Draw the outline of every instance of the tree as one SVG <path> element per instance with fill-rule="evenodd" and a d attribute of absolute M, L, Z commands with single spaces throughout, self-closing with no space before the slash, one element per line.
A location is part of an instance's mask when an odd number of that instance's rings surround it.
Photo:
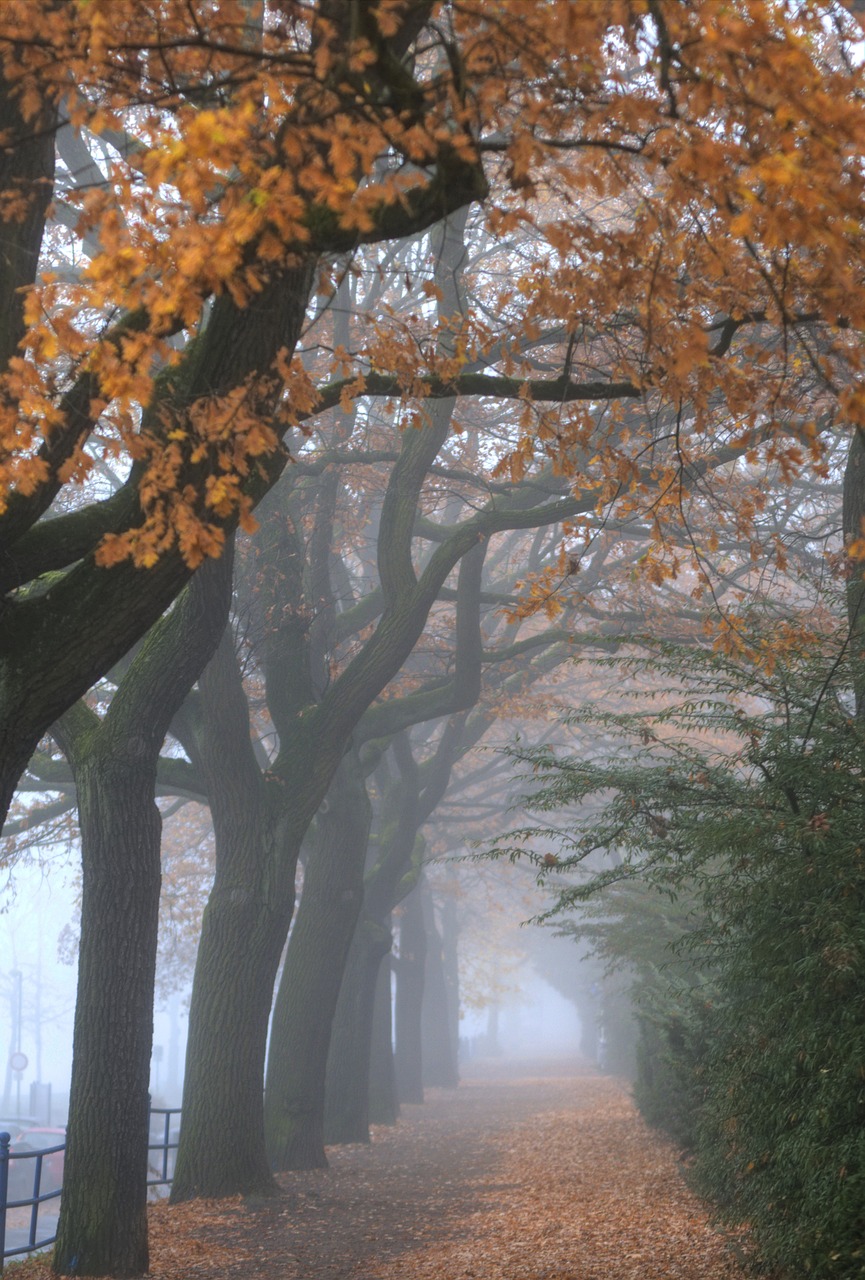
<path fill-rule="evenodd" d="M 155 800 L 158 754 L 171 721 L 219 638 L 228 611 L 233 557 L 228 552 L 196 576 L 173 610 L 153 629 L 126 672 L 103 720 L 81 702 L 69 710 L 53 728 L 74 773 L 81 834 L 83 874 L 74 1049 L 64 1189 L 54 1266 L 62 1273 L 138 1274 L 147 1268 L 146 1188 L 149 1132 L 149 1087 L 159 899 L 161 819 Z"/>
<path fill-rule="evenodd" d="M 424 1083 L 454 1087 L 457 1081 L 458 989 L 456 946 L 456 903 L 453 891 L 444 893 L 441 940 L 438 936 L 423 866 L 430 853 L 427 835 L 451 783 L 453 771 L 503 717 L 513 715 L 515 700 L 571 655 L 574 635 L 561 626 L 551 626 L 519 640 L 501 618 L 487 614 L 483 631 L 482 669 L 477 702 L 470 712 L 451 717 L 443 724 L 419 725 L 413 734 L 399 734 L 374 777 L 377 800 L 373 842 L 367 858 L 362 914 L 352 946 L 354 963 L 346 976 L 350 991 L 341 990 L 328 1069 L 326 1135 L 333 1141 L 366 1141 L 368 1132 L 367 1106 L 373 1103 L 364 1072 L 375 1005 L 376 962 L 381 963 L 382 946 L 391 947 L 391 917 L 399 912 L 399 955 L 397 960 L 396 1079 L 401 1101 L 422 1102 Z M 387 1013 L 383 1043 L 373 1046 L 387 1079 L 381 1084 L 371 1076 L 378 1100 L 384 1096 L 390 1076 L 391 1016 Z M 487 553 L 501 585 L 510 559 L 500 545 Z M 439 947 L 438 966 L 428 964 L 428 944 Z M 488 612 L 495 595 L 488 586 L 483 594 Z M 390 991 L 376 993 L 390 1008 Z M 515 538 L 503 542 L 513 554 Z M 281 1050 L 289 1055 L 294 1037 Z M 384 1104 L 385 1115 L 393 1111 L 393 1103 Z M 273 1036 L 271 1054 L 280 1046 Z"/>
<path fill-rule="evenodd" d="M 325 1075 L 332 1020 L 363 898 L 363 871 L 372 813 L 366 787 L 366 771 L 357 746 L 351 747 L 333 778 L 326 801 L 316 817 L 314 837 L 307 850 L 302 892 L 273 1009 L 265 1094 L 265 1134 L 273 1169 L 324 1167 L 323 1134 Z M 356 1058 L 351 1064 L 354 1071 L 361 1070 Z"/>
<path fill-rule="evenodd" d="M 421 829 L 443 793 L 465 726 L 466 714 L 451 717 L 443 729 L 435 750 L 420 766 L 414 758 L 408 733 L 397 735 L 391 745 L 395 770 L 380 773 L 377 780 L 380 786 L 377 839 L 368 858 L 364 884 L 362 913 L 358 922 L 334 1020 L 333 1035 L 327 1065 L 325 1135 L 330 1142 L 369 1141 L 369 1112 L 375 1005 L 382 964 L 392 948 L 391 914 L 414 889 L 422 874 L 424 846 Z"/>
<path fill-rule="evenodd" d="M 363 714 L 352 731 L 354 786 L 373 768 L 388 741 L 400 766 L 386 784 L 377 776 L 376 848 L 366 852 L 367 819 L 355 804 L 358 831 L 347 817 L 331 822 L 344 803 L 329 799 L 327 812 L 317 818 L 318 831 L 304 873 L 304 891 L 292 933 L 272 1022 L 266 1093 L 266 1122 L 271 1160 L 277 1168 L 323 1164 L 322 1109 L 330 1019 L 340 990 L 334 1045 L 330 1046 L 327 1133 L 331 1141 L 365 1140 L 368 1131 L 366 1074 L 377 973 L 390 945 L 389 915 L 416 879 L 415 853 L 420 830 L 439 800 L 455 758 L 491 724 L 489 708 L 472 723 L 466 739 L 448 725 L 433 756 L 415 771 L 405 729 L 472 704 L 480 692 L 483 670 L 488 667 L 500 674 L 489 678 L 489 688 L 508 689 L 502 671 L 534 659 L 540 671 L 551 646 L 564 647 L 565 630 L 550 628 L 518 642 L 501 618 L 490 620 L 491 602 L 513 585 L 514 564 L 521 564 L 526 534 L 468 540 L 455 583 L 440 593 L 457 604 L 453 623 L 426 628 L 424 655 L 416 650 L 403 665 L 404 693 L 396 681 Z M 552 479 L 538 477 L 536 486 L 503 483 L 480 510 L 462 492 L 463 470 L 441 449 L 428 469 L 417 511 L 445 512 L 434 523 L 430 514 L 410 520 L 405 481 L 395 467 L 389 478 L 380 521 L 366 513 L 378 536 L 371 552 L 341 550 L 341 557 L 360 560 L 377 556 L 382 581 L 384 560 L 410 547 L 425 576 L 467 527 L 481 528 L 485 520 L 545 525 L 562 511 L 561 503 L 539 503 Z M 316 600 L 313 647 L 330 654 L 330 681 L 334 680 L 347 621 L 367 602 L 389 597 L 376 578 L 365 584 L 366 595 L 351 595 L 342 586 L 342 614 L 336 612 L 337 581 L 350 575 L 331 549 L 332 523 L 345 529 L 349 518 L 335 514 L 329 499 L 322 543 L 318 523 L 309 538 L 311 564 L 307 573 L 317 595 L 304 597 L 309 615 Z M 396 483 L 402 483 L 399 521 L 387 508 Z M 407 618 L 422 616 L 408 590 L 400 593 Z M 318 700 L 321 706 L 351 674 L 348 667 Z M 343 990 L 333 984 L 349 955 Z M 315 562 L 315 546 L 324 547 L 327 566 Z M 305 612 L 298 599 L 288 611 L 293 618 Z M 433 554 L 421 550 L 424 540 L 432 544 Z M 305 978 L 315 974 L 314 991 Z M 488 559 L 490 579 L 482 579 Z"/>

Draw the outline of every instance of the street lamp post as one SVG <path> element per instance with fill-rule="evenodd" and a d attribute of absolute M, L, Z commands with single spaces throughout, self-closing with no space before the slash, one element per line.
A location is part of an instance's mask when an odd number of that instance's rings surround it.
<path fill-rule="evenodd" d="M 11 971 L 11 976 L 16 983 L 15 994 L 15 1043 L 14 1062 L 20 1062 L 21 1048 L 22 1018 L 23 990 L 23 973 L 18 969 Z M 15 1069 L 16 1084 L 16 1118 L 20 1118 L 21 1112 L 21 1069 Z"/>

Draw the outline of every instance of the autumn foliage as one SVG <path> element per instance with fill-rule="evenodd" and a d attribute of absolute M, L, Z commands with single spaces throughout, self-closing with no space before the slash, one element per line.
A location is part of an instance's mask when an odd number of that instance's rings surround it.
<path fill-rule="evenodd" d="M 524 435 L 506 464 L 519 474 L 538 452 L 594 488 L 599 502 L 640 501 L 651 487 L 662 526 L 691 470 L 722 442 L 739 451 L 766 445 L 791 468 L 820 459 L 824 412 L 855 426 L 865 414 L 857 330 L 862 326 L 862 68 L 855 52 L 857 24 L 836 7 L 763 0 L 730 4 L 621 0 L 431 4 L 388 0 L 372 5 L 205 2 L 77 0 L 69 4 L 7 3 L 0 35 L 4 74 L 21 120 L 18 133 L 49 128 L 55 111 L 102 148 L 102 182 L 67 185 L 63 199 L 93 253 L 72 273 L 47 262 L 22 297 L 25 333 L 3 376 L 3 481 L 9 512 L 37 514 L 65 483 L 85 481 L 97 456 L 131 456 L 141 514 L 97 533 L 97 559 L 107 565 L 127 556 L 145 567 L 175 544 L 191 566 L 220 550 L 226 524 L 245 522 L 282 432 L 328 402 L 328 386 L 313 386 L 288 347 L 227 385 L 178 396 L 179 336 L 194 339 L 210 298 L 248 308 L 301 262 L 414 228 L 442 211 L 442 200 L 489 198 L 487 220 L 494 237 L 521 245 L 521 267 L 493 285 L 485 315 L 461 319 L 455 356 L 438 357 L 387 326 L 352 355 L 349 384 L 356 395 L 381 372 L 398 394 L 452 389 L 522 398 Z M 646 474 L 637 466 L 632 439 L 651 430 L 616 411 L 598 425 L 597 402 L 631 400 L 653 418 L 664 408 L 675 443 Z M 534 384 L 521 348 L 554 325 L 561 369 L 556 385 Z M 19 181 L 3 192 L 6 224 L 26 221 L 40 190 Z M 464 362 L 487 358 L 497 367 L 473 383 L 460 379 Z M 399 60 L 399 41 L 424 29 L 411 64 Z M 54 250 L 69 259 L 76 242 L 66 233 Z"/>

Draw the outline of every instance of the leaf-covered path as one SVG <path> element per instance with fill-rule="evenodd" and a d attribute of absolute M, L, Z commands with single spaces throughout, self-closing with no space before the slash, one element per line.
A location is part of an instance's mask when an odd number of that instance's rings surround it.
<path fill-rule="evenodd" d="M 683 1186 L 675 1148 L 649 1131 L 637 1117 L 625 1087 L 584 1067 L 525 1063 L 519 1076 L 472 1075 L 455 1092 L 433 1091 L 424 1106 L 405 1107 L 398 1127 L 375 1129 L 373 1145 L 332 1149 L 329 1170 L 280 1176 L 284 1195 L 271 1202 L 222 1201 L 153 1210 L 151 1275 L 156 1280 L 467 1280 L 742 1280 L 746 1276 L 729 1241 L 711 1230 L 704 1206 Z"/>

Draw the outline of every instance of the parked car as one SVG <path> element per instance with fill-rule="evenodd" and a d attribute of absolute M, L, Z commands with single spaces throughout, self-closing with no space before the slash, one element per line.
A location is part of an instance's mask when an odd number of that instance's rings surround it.
<path fill-rule="evenodd" d="M 62 1186 L 65 1150 L 51 1150 L 65 1145 L 66 1137 L 65 1128 L 34 1127 L 20 1128 L 13 1133 L 11 1142 L 8 1187 L 8 1200 L 29 1199 L 33 1194 L 37 1161 L 35 1153 L 46 1150 L 50 1153 L 43 1157 L 40 1184 L 40 1194 L 58 1189 Z M 14 1157 L 28 1156 L 22 1159 Z"/>
<path fill-rule="evenodd" d="M 12 1117 L 4 1117 L 0 1116 L 0 1133 L 7 1132 L 13 1136 L 25 1129 L 40 1127 L 43 1121 L 35 1117 L 24 1116 Z"/>

